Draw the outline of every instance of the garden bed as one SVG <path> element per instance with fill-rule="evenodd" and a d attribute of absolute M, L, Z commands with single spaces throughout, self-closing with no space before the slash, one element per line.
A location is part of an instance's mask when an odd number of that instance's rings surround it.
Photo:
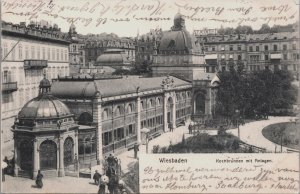
<path fill-rule="evenodd" d="M 263 136 L 269 140 L 279 145 L 281 145 L 290 148 L 294 149 L 299 150 L 299 133 L 297 129 L 299 129 L 299 123 L 291 122 L 286 122 L 284 123 L 279 123 L 270 125 L 264 128 L 262 131 Z"/>
<path fill-rule="evenodd" d="M 234 136 L 229 134 L 217 135 L 209 135 L 205 133 L 202 133 L 195 135 L 186 139 L 183 137 L 182 142 L 179 143 L 174 145 L 170 145 L 166 147 L 159 147 L 158 145 L 153 147 L 153 153 L 251 153 L 254 151 L 250 149 L 248 150 L 241 147 L 240 146 L 240 142 L 238 138 Z"/>

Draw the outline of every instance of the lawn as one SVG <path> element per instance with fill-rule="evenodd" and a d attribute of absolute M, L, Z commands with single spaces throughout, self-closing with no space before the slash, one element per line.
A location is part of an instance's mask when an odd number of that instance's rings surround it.
<path fill-rule="evenodd" d="M 287 122 L 283 123 L 273 124 L 266 127 L 262 130 L 262 135 L 263 133 L 264 137 L 273 142 L 279 145 L 282 143 L 283 146 L 294 149 L 299 150 L 299 129 L 299 123 L 291 122 Z"/>

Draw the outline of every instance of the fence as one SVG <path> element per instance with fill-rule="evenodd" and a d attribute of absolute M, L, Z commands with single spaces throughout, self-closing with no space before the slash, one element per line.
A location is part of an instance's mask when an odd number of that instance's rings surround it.
<path fill-rule="evenodd" d="M 246 152 L 255 153 L 265 153 L 268 151 L 264 148 L 262 148 L 248 144 L 244 142 L 241 142 L 240 140 L 239 145 L 241 149 L 242 150 Z"/>

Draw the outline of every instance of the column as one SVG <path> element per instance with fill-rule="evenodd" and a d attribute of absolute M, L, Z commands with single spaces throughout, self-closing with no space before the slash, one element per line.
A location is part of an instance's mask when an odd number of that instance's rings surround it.
<path fill-rule="evenodd" d="M 167 103 L 168 101 L 166 93 L 164 93 L 163 106 L 163 117 L 164 121 L 163 119 L 164 125 L 164 132 L 167 132 L 168 130 L 167 114 Z"/>
<path fill-rule="evenodd" d="M 61 177 L 65 176 L 64 167 L 64 139 L 65 138 L 61 137 L 59 139 L 59 167 L 58 176 Z"/>
<path fill-rule="evenodd" d="M 97 145 L 97 165 L 100 165 L 100 163 L 102 156 L 103 152 L 102 151 L 102 114 L 101 99 L 100 95 L 96 95 L 96 97 L 93 101 L 93 123 L 96 123 L 96 127 Z"/>
<path fill-rule="evenodd" d="M 34 164 L 33 165 L 33 177 L 31 178 L 36 179 L 36 177 L 38 173 L 38 171 L 40 168 L 39 152 L 37 143 L 38 143 L 37 139 L 34 139 L 33 142 L 33 153 L 34 161 L 33 159 Z"/>
<path fill-rule="evenodd" d="M 173 129 L 177 128 L 176 127 L 176 103 L 174 99 L 176 98 L 174 96 L 173 100 L 173 104 L 171 105 L 172 107 L 172 113 L 171 111 L 172 117 L 172 121 Z"/>
<path fill-rule="evenodd" d="M 20 166 L 19 161 L 18 154 L 19 150 L 18 150 L 19 148 L 17 142 L 18 138 L 17 140 L 14 136 L 14 157 L 15 161 L 14 174 L 15 172 L 14 176 L 18 177 L 18 176 L 19 164 Z"/>
<path fill-rule="evenodd" d="M 211 88 L 207 88 L 206 92 L 207 90 L 205 101 L 205 114 L 207 115 L 211 115 Z"/>
<path fill-rule="evenodd" d="M 79 161 L 78 146 L 78 132 L 76 129 L 75 133 L 74 144 L 74 166 L 75 164 L 74 168 L 77 174 L 78 179 L 79 177 Z"/>
<path fill-rule="evenodd" d="M 140 108 L 141 104 L 141 101 L 140 96 L 138 96 L 136 102 L 136 125 L 137 141 L 139 143 L 141 143 L 141 106 Z"/>

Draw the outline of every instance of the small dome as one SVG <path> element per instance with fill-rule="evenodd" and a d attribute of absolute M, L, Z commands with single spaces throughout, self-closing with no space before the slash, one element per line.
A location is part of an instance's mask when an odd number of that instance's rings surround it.
<path fill-rule="evenodd" d="M 49 80 L 45 78 L 41 80 L 40 83 L 39 87 L 42 88 L 52 87 L 51 86 L 51 84 Z"/>
<path fill-rule="evenodd" d="M 27 103 L 24 106 L 21 110 L 18 115 L 18 119 L 39 119 L 52 118 L 56 118 L 68 116 L 72 116 L 71 112 L 70 111 L 66 105 L 57 98 L 51 95 L 41 95 L 31 100 Z"/>

